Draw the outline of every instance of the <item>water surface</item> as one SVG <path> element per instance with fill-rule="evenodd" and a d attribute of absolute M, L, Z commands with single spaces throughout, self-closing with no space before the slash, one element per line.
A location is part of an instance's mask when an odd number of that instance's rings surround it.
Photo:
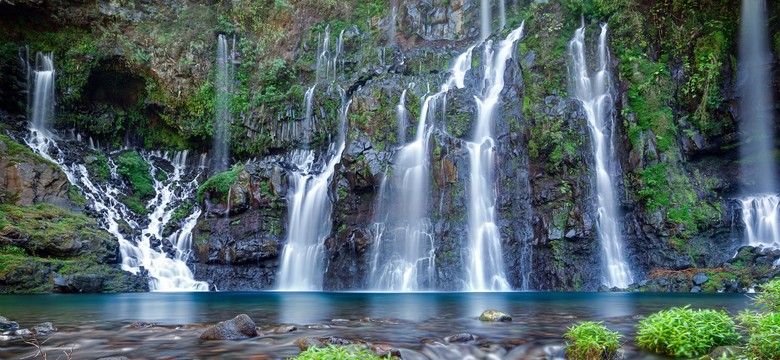
<path fill-rule="evenodd" d="M 744 295 L 726 294 L 569 293 L 525 292 L 483 293 L 338 293 L 316 292 L 211 292 L 207 293 L 162 293 L 55 295 L 0 295 L 0 314 L 27 327 L 46 321 L 52 321 L 59 329 L 45 344 L 54 358 L 61 354 L 57 348 L 74 346 L 73 359 L 89 359 L 107 356 L 125 356 L 131 359 L 184 358 L 238 358 L 283 359 L 300 353 L 293 341 L 302 336 L 336 336 L 350 339 L 357 338 L 402 348 L 404 358 L 445 358 L 460 359 L 471 353 L 477 359 L 493 354 L 494 358 L 555 358 L 560 355 L 561 336 L 572 323 L 585 320 L 604 321 L 607 326 L 633 339 L 635 325 L 641 317 L 666 308 L 691 304 L 695 308 L 723 309 L 734 314 L 749 306 L 751 300 Z M 265 332 L 264 336 L 242 341 L 201 341 L 198 337 L 204 328 L 184 325 L 210 324 L 229 319 L 241 313 L 247 313 L 261 329 L 267 329 L 280 324 L 295 324 L 299 330 L 285 334 Z M 18 342 L 0 342 L 0 358 L 20 358 L 35 354 L 31 346 Z M 431 341 L 444 343 L 444 338 L 462 332 L 474 333 L 478 341 L 468 345 L 432 346 L 422 344 Z M 476 317 L 489 307 L 504 311 L 513 317 L 512 323 L 482 323 Z M 638 350 L 630 340 L 626 345 L 626 358 L 654 358 Z M 138 330 L 127 326 L 136 321 L 150 321 L 162 326 Z M 310 325 L 329 325 L 327 329 L 310 329 Z"/>

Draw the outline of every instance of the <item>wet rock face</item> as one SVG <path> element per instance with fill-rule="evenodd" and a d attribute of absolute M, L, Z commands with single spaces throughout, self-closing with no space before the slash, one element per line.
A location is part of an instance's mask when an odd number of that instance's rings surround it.
<path fill-rule="evenodd" d="M 33 154 L 27 148 L 19 148 L 23 145 L 11 141 L 6 137 L 0 137 L 0 177 L 0 198 L 3 198 L 5 203 L 11 203 L 22 206 L 28 206 L 40 203 L 46 202 L 68 207 L 69 203 L 68 197 L 69 183 L 64 173 L 54 165 Z"/>
<path fill-rule="evenodd" d="M 416 34 L 426 40 L 455 40 L 465 38 L 475 38 L 479 33 L 478 23 L 479 17 L 479 2 L 471 0 L 433 0 L 431 1 L 404 1 L 400 8 L 400 25 L 405 32 Z"/>

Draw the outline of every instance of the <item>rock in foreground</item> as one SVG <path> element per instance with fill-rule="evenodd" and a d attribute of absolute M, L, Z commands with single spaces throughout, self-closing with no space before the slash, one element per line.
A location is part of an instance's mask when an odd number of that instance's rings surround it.
<path fill-rule="evenodd" d="M 200 338 L 204 340 L 238 340 L 245 339 L 257 336 L 256 326 L 252 319 L 247 314 L 241 314 L 230 320 L 220 322 L 209 328 L 201 334 Z"/>
<path fill-rule="evenodd" d="M 503 312 L 496 310 L 488 309 L 481 314 L 479 318 L 481 321 L 492 322 L 504 322 L 512 320 L 511 316 Z"/>

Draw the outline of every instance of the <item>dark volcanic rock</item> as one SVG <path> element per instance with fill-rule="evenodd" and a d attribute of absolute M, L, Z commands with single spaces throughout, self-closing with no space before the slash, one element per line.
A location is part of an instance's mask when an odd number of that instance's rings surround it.
<path fill-rule="evenodd" d="M 257 333 L 255 324 L 249 316 L 245 314 L 242 314 L 232 319 L 218 323 L 212 327 L 209 328 L 201 334 L 200 338 L 204 340 L 237 340 L 249 338 L 257 336 Z"/>

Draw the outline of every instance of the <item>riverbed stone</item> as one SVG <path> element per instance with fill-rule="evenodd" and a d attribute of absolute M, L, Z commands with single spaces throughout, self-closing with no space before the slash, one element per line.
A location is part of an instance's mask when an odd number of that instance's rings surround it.
<path fill-rule="evenodd" d="M 461 333 L 459 334 L 453 335 L 446 338 L 445 339 L 447 342 L 452 343 L 462 343 L 469 342 L 475 340 L 475 336 L 469 333 Z"/>
<path fill-rule="evenodd" d="M 30 329 L 31 333 L 35 335 L 47 335 L 53 333 L 57 331 L 57 328 L 50 322 L 46 322 L 35 325 L 31 328 Z"/>
<path fill-rule="evenodd" d="M 247 314 L 241 314 L 232 319 L 221 322 L 209 328 L 201 334 L 200 338 L 204 340 L 237 340 L 249 338 L 257 336 L 256 326 L 252 319 Z"/>
<path fill-rule="evenodd" d="M 2 316 L 0 316 L 0 332 L 7 331 L 11 331 L 19 329 L 19 325 L 15 322 L 8 319 Z"/>
<path fill-rule="evenodd" d="M 487 322 L 502 322 L 511 321 L 512 319 L 510 315 L 506 313 L 497 310 L 491 309 L 486 310 L 480 315 L 479 320 Z"/>
<path fill-rule="evenodd" d="M 295 345 L 299 347 L 301 351 L 305 351 L 311 347 L 323 347 L 326 345 L 316 337 L 301 337 L 294 341 Z"/>
<path fill-rule="evenodd" d="M 707 282 L 709 279 L 707 275 L 703 273 L 697 273 L 692 279 L 694 284 L 697 285 L 701 285 Z"/>

